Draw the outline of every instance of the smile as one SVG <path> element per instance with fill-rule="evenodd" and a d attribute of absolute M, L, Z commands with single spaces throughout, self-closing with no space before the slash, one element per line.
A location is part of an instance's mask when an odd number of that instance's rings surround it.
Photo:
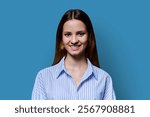
<path fill-rule="evenodd" d="M 77 51 L 81 45 L 70 45 L 70 46 L 73 51 Z"/>

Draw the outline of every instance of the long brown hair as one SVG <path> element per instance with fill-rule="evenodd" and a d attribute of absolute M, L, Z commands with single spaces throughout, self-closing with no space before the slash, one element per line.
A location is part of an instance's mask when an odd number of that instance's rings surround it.
<path fill-rule="evenodd" d="M 86 58 L 88 58 L 91 62 L 94 65 L 98 67 L 100 67 L 98 57 L 97 51 L 96 44 L 95 36 L 92 24 L 90 19 L 88 15 L 83 11 L 79 9 L 70 9 L 72 10 L 68 10 L 62 17 L 62 19 L 61 19 L 57 29 L 56 40 L 56 46 L 55 55 L 53 63 L 53 65 L 57 64 L 62 58 L 62 57 L 66 56 L 67 52 L 63 47 L 62 38 L 63 26 L 65 22 L 72 19 L 76 19 L 82 21 L 86 26 L 88 33 L 88 44 L 86 48 L 85 53 Z"/>

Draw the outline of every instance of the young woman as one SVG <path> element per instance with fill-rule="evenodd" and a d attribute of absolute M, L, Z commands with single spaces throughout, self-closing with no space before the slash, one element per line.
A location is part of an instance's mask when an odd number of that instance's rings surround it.
<path fill-rule="evenodd" d="M 97 52 L 95 37 L 93 27 L 89 17 L 86 13 L 81 10 L 77 9 L 71 9 L 66 12 L 63 16 L 58 26 L 56 38 L 56 51 L 54 61 L 52 66 L 44 69 L 40 71 L 37 75 L 32 94 L 32 99 L 37 100 L 111 100 L 116 99 L 115 94 L 113 88 L 111 77 L 104 70 L 100 69 Z"/>

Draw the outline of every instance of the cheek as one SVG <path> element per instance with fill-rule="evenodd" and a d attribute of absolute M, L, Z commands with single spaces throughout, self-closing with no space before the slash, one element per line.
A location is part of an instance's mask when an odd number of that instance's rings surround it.
<path fill-rule="evenodd" d="M 86 47 L 88 43 L 88 37 L 85 37 L 82 42 Z"/>
<path fill-rule="evenodd" d="M 63 47 L 67 48 L 68 40 L 69 39 L 64 38 L 63 37 L 62 42 Z"/>
<path fill-rule="evenodd" d="M 63 45 L 65 45 L 67 40 L 63 37 L 62 40 Z"/>

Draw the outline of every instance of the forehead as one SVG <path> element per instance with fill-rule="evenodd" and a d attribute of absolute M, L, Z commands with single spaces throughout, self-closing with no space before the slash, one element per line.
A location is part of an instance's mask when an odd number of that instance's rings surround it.
<path fill-rule="evenodd" d="M 63 31 L 75 31 L 82 30 L 86 30 L 86 26 L 82 21 L 74 19 L 70 20 L 68 20 L 68 21 L 64 23 L 63 27 Z"/>

